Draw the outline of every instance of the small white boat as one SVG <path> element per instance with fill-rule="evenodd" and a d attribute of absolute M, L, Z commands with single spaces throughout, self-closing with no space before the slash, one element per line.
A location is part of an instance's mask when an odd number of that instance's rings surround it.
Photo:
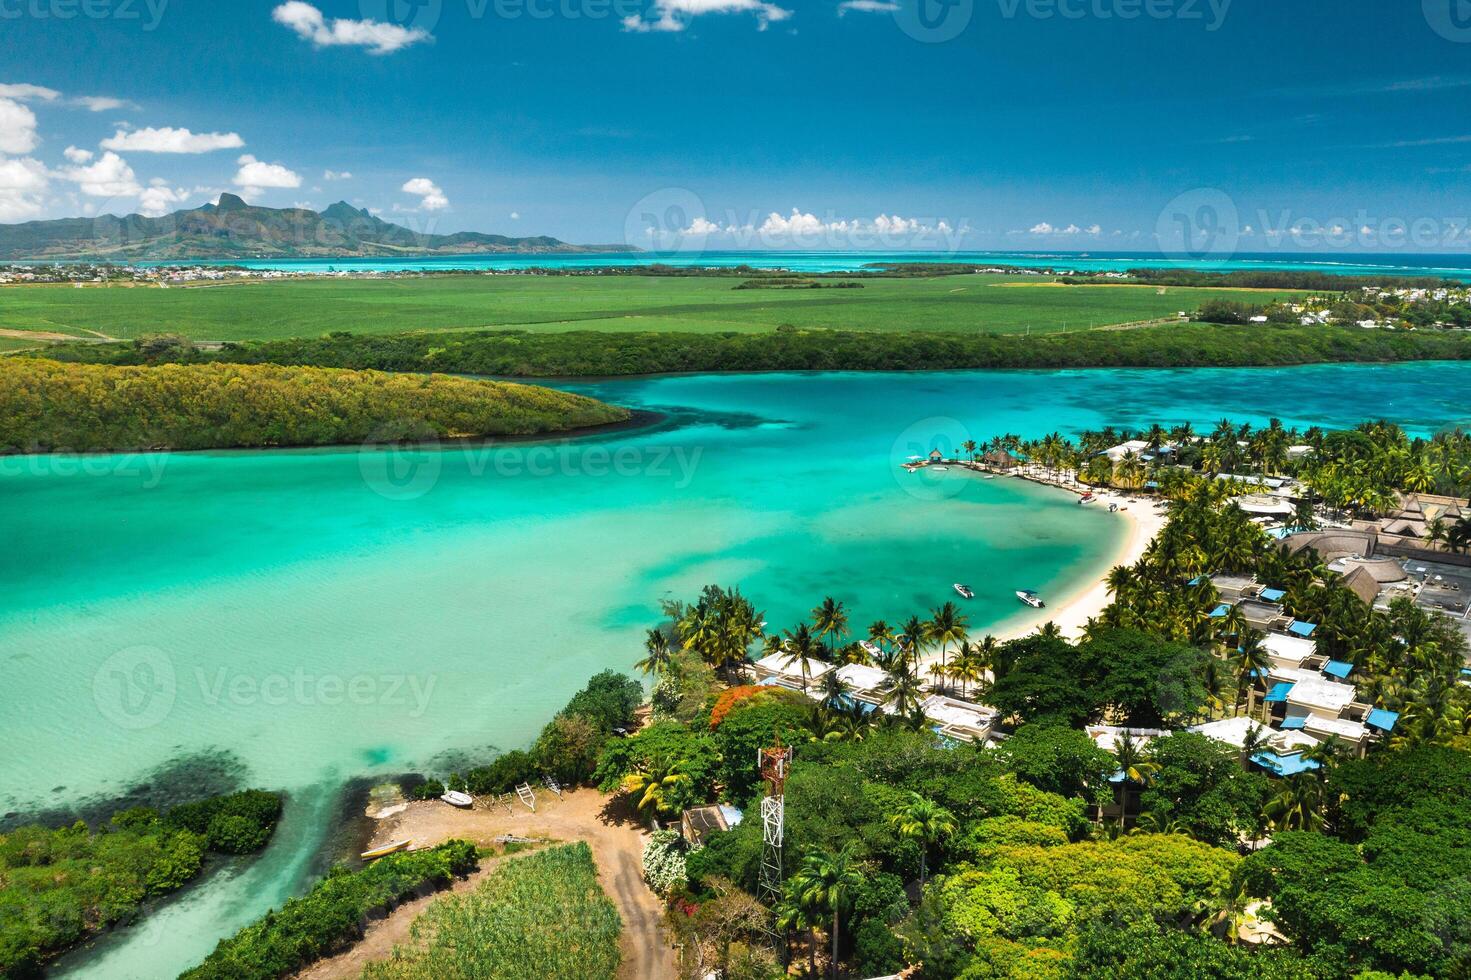
<path fill-rule="evenodd" d="M 472 797 L 465 793 L 451 790 L 444 793 L 440 798 L 441 801 L 456 807 L 468 809 L 473 807 L 474 801 Z"/>
<path fill-rule="evenodd" d="M 1015 593 L 1019 600 L 1030 607 L 1040 609 L 1045 607 L 1045 603 L 1033 590 L 1017 590 Z"/>
<path fill-rule="evenodd" d="M 932 465 L 928 467 L 931 471 L 936 472 L 948 472 L 948 467 L 936 465 Z"/>
<path fill-rule="evenodd" d="M 968 599 L 974 598 L 974 592 L 966 585 L 957 583 L 953 585 L 953 589 L 962 597 Z"/>

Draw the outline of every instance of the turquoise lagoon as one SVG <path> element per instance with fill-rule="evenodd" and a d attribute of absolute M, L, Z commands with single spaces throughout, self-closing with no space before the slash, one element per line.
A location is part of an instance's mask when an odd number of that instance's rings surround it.
<path fill-rule="evenodd" d="M 0 564 L 0 656 L 7 682 L 0 722 L 0 812 L 62 806 L 129 787 L 177 759 L 225 753 L 248 772 L 250 784 L 290 790 L 293 800 L 279 838 L 255 866 L 217 878 L 68 967 L 76 976 L 165 976 L 196 962 L 217 940 L 300 888 L 334 814 L 334 792 L 356 775 L 422 769 L 441 772 L 460 758 L 526 743 L 592 672 L 631 666 L 662 597 L 690 597 L 705 583 L 739 584 L 777 628 L 791 626 L 826 594 L 848 603 L 856 627 L 882 617 L 893 623 L 952 599 L 951 582 L 971 583 L 978 597 L 965 605 L 973 630 L 997 629 L 1021 618 L 1012 590 L 1027 586 L 1058 598 L 1098 577 L 1123 538 L 1123 521 L 1050 489 L 956 471 L 908 476 L 898 468 L 907 457 L 991 435 L 1222 418 L 1263 423 L 1272 410 L 1291 425 L 1348 425 L 1366 417 L 1395 419 L 1420 434 L 1471 420 L 1471 363 L 1253 370 L 1121 371 L 703 376 L 621 380 L 565 386 L 666 416 L 653 427 L 570 440 L 504 446 L 0 459 L 4 560 Z"/>
<path fill-rule="evenodd" d="M 1471 280 L 1471 256 L 1463 254 L 1249 253 L 1191 258 L 1142 253 L 986 251 L 831 251 L 797 248 L 747 251 L 622 252 L 554 254 L 491 253 L 393 258 L 335 259 L 239 259 L 215 260 L 250 268 L 319 273 L 330 270 L 379 271 L 514 270 L 532 268 L 586 269 L 600 267 L 633 267 L 658 263 L 676 266 L 723 268 L 745 265 L 761 268 L 783 268 L 798 272 L 851 272 L 868 266 L 910 263 L 941 263 L 1010 268 L 1040 267 L 1085 272 L 1123 271 L 1136 268 L 1193 269 L 1203 271 L 1312 271 L 1341 275 L 1416 276 Z M 173 261 L 142 265 L 178 265 Z"/>

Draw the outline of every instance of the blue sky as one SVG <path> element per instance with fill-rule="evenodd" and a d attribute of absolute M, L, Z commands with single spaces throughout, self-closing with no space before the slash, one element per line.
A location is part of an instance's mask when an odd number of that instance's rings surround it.
<path fill-rule="evenodd" d="M 422 230 L 548 234 L 578 242 L 695 243 L 711 248 L 783 245 L 1152 250 L 1179 228 L 1227 224 L 1236 250 L 1467 251 L 1471 157 L 1471 1 L 1293 0 L 460 0 L 236 0 L 0 0 L 6 47 L 0 66 L 0 221 L 196 206 L 228 189 L 271 207 L 348 201 Z"/>

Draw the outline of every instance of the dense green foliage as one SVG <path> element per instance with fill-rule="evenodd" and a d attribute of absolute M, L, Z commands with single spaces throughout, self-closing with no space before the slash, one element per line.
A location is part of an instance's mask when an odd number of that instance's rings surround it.
<path fill-rule="evenodd" d="M 207 852 L 246 855 L 267 844 L 281 811 L 280 797 L 260 791 L 247 791 L 176 807 L 162 814 L 143 806 L 116 813 L 107 826 L 91 829 L 81 822 L 57 830 L 29 824 L 0 835 L 0 975 L 15 978 L 39 975 L 45 961 L 103 929 L 132 920 L 143 902 L 178 889 L 201 872 Z"/>
<path fill-rule="evenodd" d="M 282 803 L 278 795 L 258 790 L 248 790 L 233 794 L 176 806 L 167 812 L 163 821 L 168 826 L 182 828 L 203 836 L 209 849 L 224 853 L 243 854 L 259 850 L 268 840 L 280 815 Z"/>
<path fill-rule="evenodd" d="M 322 445 L 478 436 L 522 435 L 624 421 L 629 413 L 583 397 L 536 387 L 456 378 L 280 366 L 210 364 L 131 367 L 67 364 L 42 359 L 0 358 L 0 452 L 80 451 Z"/>
<path fill-rule="evenodd" d="M 437 371 L 505 377 L 607 376 L 691 372 L 1127 367 L 1266 366 L 1352 361 L 1381 362 L 1471 358 L 1471 338 L 1463 334 L 1360 330 L 1356 328 L 1177 324 L 1164 326 L 1023 337 L 977 333 L 848 331 L 839 329 L 782 329 L 757 333 L 589 332 L 536 333 L 514 330 L 367 335 L 333 334 L 326 337 L 229 345 L 217 353 L 176 351 L 164 356 L 171 359 L 266 363 L 399 371 Z M 147 354 L 128 346 L 87 344 L 49 347 L 45 356 L 71 360 L 147 363 Z"/>
<path fill-rule="evenodd" d="M 204 962 L 182 975 L 189 980 L 261 980 L 283 977 L 360 939 L 369 916 L 391 908 L 408 898 L 450 885 L 456 878 L 463 877 L 479 866 L 475 847 L 470 842 L 451 840 L 428 850 L 390 854 L 355 872 L 337 867 L 302 897 L 290 899 L 283 906 L 220 943 Z"/>
<path fill-rule="evenodd" d="M 591 780 L 604 744 L 617 741 L 614 730 L 631 727 L 637 710 L 645 697 L 641 683 L 615 671 L 604 671 L 594 676 L 545 727 L 529 750 L 514 749 L 502 753 L 488 763 L 468 769 L 463 775 L 452 773 L 444 780 L 426 780 L 416 791 L 420 798 L 438 797 L 444 787 L 480 795 L 506 794 L 522 783 L 535 785 L 548 775 L 569 786 Z"/>
<path fill-rule="evenodd" d="M 370 964 L 363 974 L 365 980 L 438 980 L 447 976 L 486 980 L 613 980 L 620 962 L 618 939 L 622 924 L 616 910 L 600 888 L 591 854 L 585 842 L 548 849 L 508 862 L 468 894 L 437 900 L 414 924 L 410 942 L 396 948 L 391 959 Z"/>

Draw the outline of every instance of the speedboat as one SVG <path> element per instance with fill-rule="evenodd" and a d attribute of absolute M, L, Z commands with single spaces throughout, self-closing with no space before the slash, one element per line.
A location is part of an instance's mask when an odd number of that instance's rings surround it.
<path fill-rule="evenodd" d="M 455 807 L 468 809 L 473 807 L 474 800 L 471 796 L 463 792 L 450 790 L 441 795 L 440 800 Z"/>
<path fill-rule="evenodd" d="M 412 837 L 393 842 L 361 853 L 360 857 L 364 860 L 372 860 L 393 853 L 407 849 L 412 843 Z"/>
<path fill-rule="evenodd" d="M 1017 590 L 1015 593 L 1019 600 L 1030 607 L 1040 609 L 1045 607 L 1045 603 L 1034 590 Z"/>
<path fill-rule="evenodd" d="M 966 585 L 957 583 L 953 585 L 953 589 L 962 597 L 966 599 L 970 599 L 974 598 L 974 593 L 972 589 Z"/>

